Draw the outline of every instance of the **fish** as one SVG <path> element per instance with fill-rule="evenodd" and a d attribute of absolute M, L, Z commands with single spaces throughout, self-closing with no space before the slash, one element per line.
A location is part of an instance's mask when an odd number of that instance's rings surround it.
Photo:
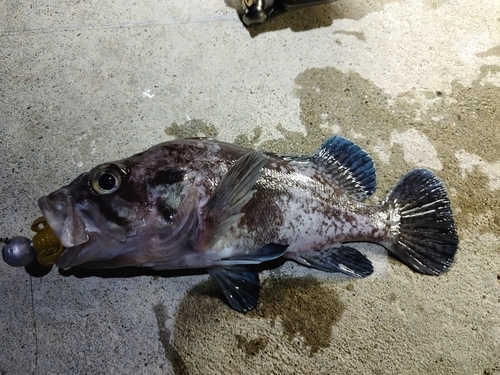
<path fill-rule="evenodd" d="M 230 307 L 240 312 L 247 312 L 257 307 L 260 290 L 260 282 L 256 265 L 280 258 L 294 261 L 302 265 L 327 272 L 339 273 L 353 277 L 367 277 L 374 271 L 371 260 L 350 244 L 357 242 L 369 242 L 381 245 L 391 254 L 412 269 L 423 274 L 440 275 L 452 265 L 459 243 L 449 198 L 441 181 L 429 169 L 415 169 L 407 173 L 379 204 L 365 202 L 377 188 L 373 161 L 367 153 L 354 143 L 340 136 L 329 138 L 314 154 L 293 156 L 257 151 L 206 138 L 179 139 L 162 143 L 125 159 L 101 164 L 77 177 L 74 181 L 39 199 L 38 204 L 45 218 L 65 248 L 55 263 L 62 269 L 77 267 L 98 269 L 128 267 L 148 267 L 155 270 L 190 269 L 205 269 L 220 288 Z"/>

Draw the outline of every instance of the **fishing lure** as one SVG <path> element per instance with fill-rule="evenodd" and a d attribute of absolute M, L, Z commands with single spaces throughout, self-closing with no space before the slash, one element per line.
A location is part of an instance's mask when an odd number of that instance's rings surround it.
<path fill-rule="evenodd" d="M 5 243 L 2 253 L 3 259 L 8 265 L 15 267 L 21 267 L 26 266 L 36 258 L 39 264 L 47 267 L 51 266 L 55 263 L 59 256 L 65 249 L 56 235 L 43 216 L 35 220 L 31 226 L 31 230 L 36 232 L 31 241 L 28 237 L 17 236 L 10 239 L 6 237 L 1 237 L 0 241 Z"/>

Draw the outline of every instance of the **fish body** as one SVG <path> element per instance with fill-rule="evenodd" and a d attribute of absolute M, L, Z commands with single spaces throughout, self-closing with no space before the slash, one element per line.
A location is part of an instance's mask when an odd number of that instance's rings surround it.
<path fill-rule="evenodd" d="M 359 277 L 368 276 L 374 269 L 366 256 L 344 243 L 361 241 L 381 244 L 402 261 L 419 272 L 436 275 L 441 274 L 451 265 L 458 243 L 449 201 L 442 183 L 428 170 L 418 169 L 406 174 L 381 204 L 367 204 L 363 202 L 375 190 L 375 172 L 370 157 L 356 145 L 342 137 L 333 137 L 311 156 L 288 156 L 263 153 L 208 139 L 185 139 L 162 143 L 136 155 L 118 161 L 102 164 L 81 175 L 68 185 L 39 199 L 39 205 L 50 226 L 66 249 L 55 263 L 60 267 L 112 268 L 130 266 L 149 267 L 158 270 L 192 268 L 206 268 L 222 289 L 230 305 L 238 311 L 248 311 L 256 306 L 259 290 L 258 276 L 252 266 L 282 256 L 314 268 Z"/>

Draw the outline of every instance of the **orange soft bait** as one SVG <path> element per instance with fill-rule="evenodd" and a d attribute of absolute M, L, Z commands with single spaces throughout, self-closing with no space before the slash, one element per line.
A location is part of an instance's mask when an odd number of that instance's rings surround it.
<path fill-rule="evenodd" d="M 43 216 L 34 221 L 31 227 L 32 231 L 36 232 L 32 240 L 33 247 L 37 254 L 37 259 L 40 264 L 46 266 L 50 266 L 55 263 L 60 255 L 65 249 L 56 235 Z"/>

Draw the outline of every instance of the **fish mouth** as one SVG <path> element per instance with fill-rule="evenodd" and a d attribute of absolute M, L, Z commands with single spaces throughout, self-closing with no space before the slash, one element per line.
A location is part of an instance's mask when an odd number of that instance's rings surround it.
<path fill-rule="evenodd" d="M 71 248 L 85 243 L 89 240 L 89 236 L 83 222 L 77 213 L 76 204 L 69 193 L 63 189 L 61 189 L 46 196 L 42 196 L 38 201 L 39 207 L 47 222 L 59 239 L 62 245 L 67 248 Z"/>

